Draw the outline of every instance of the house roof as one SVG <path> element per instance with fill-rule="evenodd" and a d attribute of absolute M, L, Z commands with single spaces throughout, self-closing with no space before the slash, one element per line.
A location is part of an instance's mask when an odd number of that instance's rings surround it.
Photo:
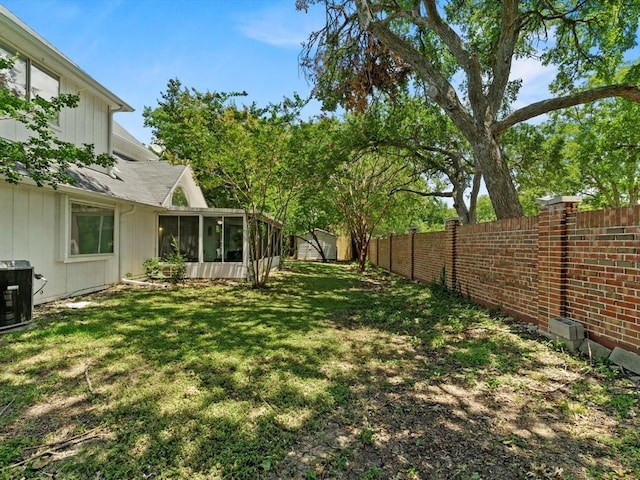
<path fill-rule="evenodd" d="M 145 145 L 138 140 L 121 125 L 113 119 L 112 136 L 112 146 L 113 152 L 123 158 L 138 161 L 143 161 L 158 160 L 159 158 L 157 154 L 152 151 Z"/>
<path fill-rule="evenodd" d="M 116 154 L 117 162 L 116 167 L 107 174 L 88 168 L 72 167 L 69 172 L 77 183 L 70 188 L 76 188 L 85 191 L 108 196 L 123 200 L 154 206 L 161 206 L 174 187 L 188 168 L 184 166 L 174 166 L 162 161 L 137 162 L 124 159 Z"/>

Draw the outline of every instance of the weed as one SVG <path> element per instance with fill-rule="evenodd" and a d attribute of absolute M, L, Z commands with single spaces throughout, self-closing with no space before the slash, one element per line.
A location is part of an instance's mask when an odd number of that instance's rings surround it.
<path fill-rule="evenodd" d="M 567 399 L 563 399 L 560 403 L 560 407 L 565 414 L 569 416 L 580 416 L 586 414 L 587 408 L 583 402 L 577 401 L 572 401 Z"/>
<path fill-rule="evenodd" d="M 359 432 L 358 436 L 358 440 L 360 440 L 363 444 L 368 445 L 374 445 L 374 431 L 369 427 L 365 427 Z"/>
<path fill-rule="evenodd" d="M 382 472 L 376 467 L 371 467 L 363 476 L 359 477 L 359 480 L 374 480 L 382 478 Z"/>
<path fill-rule="evenodd" d="M 501 384 L 502 386 L 502 381 L 500 378 L 496 377 L 489 377 L 485 379 L 485 383 L 489 388 L 493 389 L 498 388 Z"/>
<path fill-rule="evenodd" d="M 610 397 L 609 401 L 607 403 L 615 412 L 617 417 L 622 420 L 626 419 L 631 417 L 633 413 L 633 407 L 638 403 L 638 399 L 637 395 L 623 394 L 617 394 Z"/>

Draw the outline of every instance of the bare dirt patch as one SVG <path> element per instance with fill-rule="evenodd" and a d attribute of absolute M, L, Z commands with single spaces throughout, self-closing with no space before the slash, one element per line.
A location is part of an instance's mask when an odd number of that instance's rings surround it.
<path fill-rule="evenodd" d="M 385 355 L 372 359 L 366 343 L 372 333 L 353 330 L 340 332 L 346 342 L 352 342 L 351 368 L 359 371 L 350 388 L 351 397 L 315 431 L 310 432 L 294 444 L 272 478 L 411 479 L 547 479 L 636 478 L 634 472 L 611 452 L 611 437 L 640 427 L 634 409 L 623 419 L 606 407 L 606 400 L 589 398 L 589 392 L 601 392 L 601 382 L 607 380 L 583 361 L 553 350 L 539 339 L 523 339 L 504 325 L 497 334 L 526 348 L 527 362 L 522 367 L 506 373 L 500 366 L 476 368 L 451 364 L 451 357 L 442 350 L 425 353 L 411 344 L 410 338 L 395 336 L 388 338 L 390 348 L 385 350 Z M 619 376 L 616 388 L 637 394 L 635 384 Z M 478 330 L 467 330 L 467 337 L 478 337 Z"/>

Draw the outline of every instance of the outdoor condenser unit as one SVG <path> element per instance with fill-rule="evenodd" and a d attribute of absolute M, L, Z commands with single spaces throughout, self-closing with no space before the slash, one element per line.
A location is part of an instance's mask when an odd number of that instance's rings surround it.
<path fill-rule="evenodd" d="M 6 261 L 0 260 L 0 331 L 16 327 L 31 321 L 32 319 L 32 304 L 33 268 L 27 260 L 14 260 Z"/>

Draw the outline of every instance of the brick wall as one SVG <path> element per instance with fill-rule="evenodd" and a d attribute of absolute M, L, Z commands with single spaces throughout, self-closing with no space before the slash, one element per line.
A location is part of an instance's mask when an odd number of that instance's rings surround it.
<path fill-rule="evenodd" d="M 375 238 L 372 238 L 369 244 L 368 249 L 368 257 L 369 261 L 377 265 L 379 265 L 378 256 L 378 245 L 379 239 Z"/>
<path fill-rule="evenodd" d="M 507 313 L 528 321 L 535 321 L 538 315 L 536 305 L 538 281 L 537 263 L 538 257 L 538 232 L 537 217 L 526 217 L 460 227 L 457 232 L 456 255 L 456 286 L 465 296 L 482 305 L 503 309 Z"/>
<path fill-rule="evenodd" d="M 398 235 L 377 242 L 377 257 L 370 255 L 370 260 L 382 268 L 425 283 L 440 282 L 444 271 L 447 285 L 479 304 L 493 307 L 524 321 L 536 323 L 545 330 L 551 318 L 566 317 L 583 324 L 589 337 L 610 348 L 618 346 L 640 354 L 640 206 L 591 212 L 577 212 L 578 200 L 570 196 L 547 201 L 538 216 L 504 220 L 463 227 L 457 220 L 447 222 L 444 232 Z"/>
<path fill-rule="evenodd" d="M 412 266 L 413 260 L 412 256 L 413 252 L 413 234 L 407 235 L 394 235 L 391 237 L 392 241 L 392 252 L 391 271 L 399 275 L 409 278 L 413 278 L 413 271 Z"/>
<path fill-rule="evenodd" d="M 566 251 L 567 269 L 566 316 L 584 324 L 592 339 L 609 347 L 617 346 L 638 352 L 640 340 L 640 206 L 630 208 L 622 208 L 591 212 L 579 212 L 568 230 Z"/>
<path fill-rule="evenodd" d="M 390 271 L 390 248 L 389 250 L 390 243 L 390 239 L 386 238 L 387 239 L 378 239 L 378 261 L 377 265 L 386 270 Z"/>
<path fill-rule="evenodd" d="M 414 243 L 415 244 L 414 257 L 414 279 L 418 280 L 424 283 L 435 283 L 440 282 L 442 277 L 445 266 L 445 232 L 415 233 Z"/>

